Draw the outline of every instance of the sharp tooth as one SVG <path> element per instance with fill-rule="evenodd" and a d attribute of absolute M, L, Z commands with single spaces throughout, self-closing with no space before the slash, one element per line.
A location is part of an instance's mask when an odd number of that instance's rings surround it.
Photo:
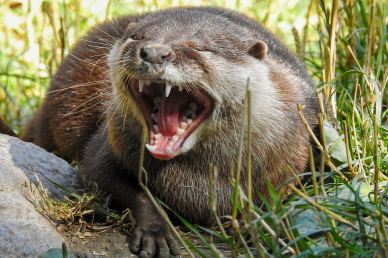
<path fill-rule="evenodd" d="M 174 135 L 172 138 L 173 143 L 174 142 L 178 141 L 179 137 L 178 135 Z"/>
<path fill-rule="evenodd" d="M 188 125 L 191 125 L 192 123 L 192 119 L 188 119 L 187 122 Z"/>
<path fill-rule="evenodd" d="M 139 83 L 139 92 L 142 92 L 143 90 L 144 84 L 144 80 L 141 80 L 140 78 Z"/>
<path fill-rule="evenodd" d="M 186 129 L 181 128 L 177 128 L 177 135 L 180 136 L 184 134 L 185 130 Z"/>
<path fill-rule="evenodd" d="M 156 146 L 151 146 L 153 145 L 146 144 L 145 147 L 151 152 L 155 150 L 156 150 Z"/>
<path fill-rule="evenodd" d="M 168 146 L 165 148 L 165 152 L 168 154 L 173 154 L 172 146 Z"/>
<path fill-rule="evenodd" d="M 180 124 L 180 128 L 185 129 L 189 126 L 188 125 L 186 122 L 181 122 Z"/>
<path fill-rule="evenodd" d="M 166 83 L 165 90 L 165 95 L 167 98 L 170 94 L 172 86 L 168 83 Z"/>
<path fill-rule="evenodd" d="M 144 83 L 147 87 L 148 86 L 151 84 L 151 81 L 149 80 L 145 80 Z"/>

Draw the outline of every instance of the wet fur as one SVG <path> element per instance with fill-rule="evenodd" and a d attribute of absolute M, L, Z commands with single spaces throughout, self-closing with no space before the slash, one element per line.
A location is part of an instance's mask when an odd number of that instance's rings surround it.
<path fill-rule="evenodd" d="M 148 173 L 149 187 L 152 193 L 192 222 L 207 224 L 213 222 L 208 205 L 208 165 L 211 161 L 219 166 L 219 176 L 216 184 L 219 214 L 228 214 L 231 208 L 230 198 L 232 190 L 229 180 L 229 163 L 236 160 L 242 107 L 247 76 L 251 79 L 253 123 L 252 131 L 253 143 L 254 196 L 267 193 L 265 181 L 269 180 L 275 187 L 292 181 L 293 173 L 297 174 L 305 169 L 308 157 L 309 136 L 298 117 L 296 104 L 305 105 L 304 113 L 311 126 L 316 127 L 317 104 L 311 80 L 302 64 L 273 36 L 254 21 L 235 12 L 216 8 L 187 8 L 166 10 L 158 13 L 124 17 L 95 27 L 85 38 L 81 39 L 60 67 L 52 82 L 44 104 L 28 126 L 24 139 L 35 143 L 69 160 L 81 161 L 82 167 L 81 173 L 89 180 L 95 181 L 104 189 L 115 194 L 118 199 L 127 197 L 133 192 L 126 192 L 129 185 L 136 188 L 136 176 L 138 164 L 141 126 L 145 124 L 142 114 L 125 88 L 121 79 L 122 67 L 115 70 L 112 66 L 117 60 L 113 58 L 109 69 L 107 57 L 115 46 L 118 51 L 130 51 L 134 48 L 125 48 L 125 37 L 129 37 L 128 25 L 135 22 L 141 23 L 144 17 L 151 15 L 151 22 L 166 19 L 170 16 L 183 14 L 194 20 L 202 15 L 210 27 L 216 31 L 231 30 L 235 27 L 236 34 L 221 33 L 214 40 L 224 45 L 226 50 L 218 51 L 205 44 L 199 46 L 194 42 L 182 40 L 180 48 L 176 49 L 178 66 L 170 68 L 164 77 L 186 87 L 203 87 L 216 101 L 217 112 L 212 114 L 212 119 L 204 123 L 195 135 L 195 145 L 186 153 L 168 161 L 156 160 L 146 151 L 144 166 Z M 269 48 L 266 56 L 257 63 L 257 57 L 248 56 L 249 45 L 258 40 L 265 42 Z M 181 84 L 186 80 L 207 82 L 202 85 Z M 242 171 L 241 185 L 246 186 L 245 162 Z M 141 76 L 143 71 L 127 67 L 133 75 Z M 227 28 L 217 28 L 225 18 Z M 175 27 L 178 38 L 180 31 L 178 22 Z M 158 73 L 150 68 L 147 72 Z M 192 48 L 205 52 L 200 54 Z M 221 19 L 213 23 L 211 19 Z M 240 42 L 243 37 L 246 41 Z"/>

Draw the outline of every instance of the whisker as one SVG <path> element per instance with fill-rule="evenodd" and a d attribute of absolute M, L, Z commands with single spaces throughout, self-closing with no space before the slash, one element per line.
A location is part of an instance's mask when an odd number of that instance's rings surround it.
<path fill-rule="evenodd" d="M 74 111 L 78 109 L 91 101 L 92 101 L 107 94 L 108 92 L 96 92 L 87 98 L 84 102 L 79 105 L 63 116 L 63 118 L 69 115 L 81 112 L 83 110 L 75 112 Z M 94 95 L 98 94 L 97 95 L 97 96 Z M 86 110 L 88 109 L 83 109 Z"/>
<path fill-rule="evenodd" d="M 95 81 L 84 83 L 72 85 L 65 88 L 60 89 L 56 90 L 52 90 L 47 93 L 48 94 L 57 93 L 52 96 L 57 96 L 57 94 L 67 90 L 77 88 L 84 87 L 100 83 L 107 82 L 106 78 L 102 80 Z"/>
<path fill-rule="evenodd" d="M 125 125 L 127 118 L 128 106 L 129 108 L 128 102 L 130 101 L 126 100 L 125 103 L 126 101 L 125 106 L 125 113 L 122 126 L 122 132 L 124 132 Z"/>
<path fill-rule="evenodd" d="M 60 89 L 56 90 L 52 90 L 48 92 L 48 94 L 57 93 L 52 96 L 57 96 L 57 94 L 58 94 L 69 89 L 80 88 L 80 87 L 84 87 L 100 83 L 105 83 L 111 81 L 109 80 L 109 76 L 111 76 L 114 71 L 110 71 L 109 68 L 106 72 L 106 76 L 104 79 L 100 80 L 94 81 L 78 84 L 72 85 L 65 88 Z M 96 65 L 95 63 L 94 66 Z"/>
<path fill-rule="evenodd" d="M 105 31 L 98 27 L 95 27 L 96 29 L 102 32 L 109 37 L 113 39 L 117 39 Z"/>
<path fill-rule="evenodd" d="M 92 67 L 92 69 L 90 71 L 89 75 L 90 77 L 93 72 L 98 62 L 99 62 L 104 58 L 106 58 L 106 56 L 103 56 L 97 60 Z"/>
<path fill-rule="evenodd" d="M 116 35 L 121 35 L 121 33 L 119 33 L 114 25 L 115 24 L 112 20 L 112 22 L 110 22 L 111 28 L 118 34 Z"/>
<path fill-rule="evenodd" d="M 92 41 L 85 39 L 80 39 L 80 41 L 83 41 L 89 43 L 89 45 L 94 46 L 98 46 L 106 48 L 110 48 L 113 47 L 114 43 L 112 42 L 107 43 L 103 42 Z"/>
<path fill-rule="evenodd" d="M 94 107 L 104 103 L 104 100 L 102 100 L 88 107 L 73 113 L 72 114 L 72 115 L 77 114 L 83 113 L 84 111 L 94 108 Z"/>
<path fill-rule="evenodd" d="M 120 107 L 123 100 L 122 98 L 112 114 L 108 121 L 107 121 L 104 129 L 102 134 L 104 135 L 106 130 L 108 127 L 110 123 L 114 117 L 119 107 Z"/>
<path fill-rule="evenodd" d="M 114 103 L 112 101 L 109 106 L 107 108 L 100 116 L 96 123 L 97 124 L 98 124 L 100 120 L 101 120 L 111 107 Z"/>

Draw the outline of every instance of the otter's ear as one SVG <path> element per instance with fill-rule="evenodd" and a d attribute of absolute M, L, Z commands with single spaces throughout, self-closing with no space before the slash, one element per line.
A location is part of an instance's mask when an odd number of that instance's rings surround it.
<path fill-rule="evenodd" d="M 260 60 L 264 59 L 267 53 L 268 49 L 267 44 L 264 42 L 260 40 L 257 41 L 257 42 L 252 45 L 248 51 L 248 54 Z"/>

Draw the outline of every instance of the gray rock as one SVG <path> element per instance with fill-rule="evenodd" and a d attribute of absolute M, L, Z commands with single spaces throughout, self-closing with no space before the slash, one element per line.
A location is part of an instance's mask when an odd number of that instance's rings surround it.
<path fill-rule="evenodd" d="M 22 172 L 28 179 L 28 180 L 36 184 L 38 178 L 44 187 L 56 198 L 62 198 L 64 195 L 63 191 L 57 188 L 52 182 L 58 183 L 73 192 L 78 182 L 74 168 L 72 167 L 65 161 L 39 147 L 34 144 L 21 141 L 17 138 L 1 134 L 0 135 L 0 182 L 6 182 L 7 188 L 14 188 L 16 187 L 25 181 L 25 177 L 18 175 Z M 19 171 L 19 173 L 11 173 L 15 171 Z"/>
<path fill-rule="evenodd" d="M 36 257 L 51 248 L 60 248 L 63 241 L 63 239 L 50 222 L 37 212 L 34 206 L 26 197 L 26 183 L 37 183 L 38 179 L 54 198 L 62 198 L 64 193 L 54 185 L 51 181 L 55 182 L 70 190 L 74 190 L 77 180 L 74 169 L 66 162 L 52 154 L 33 144 L 24 142 L 14 137 L 4 135 L 0 134 L 0 257 Z"/>

